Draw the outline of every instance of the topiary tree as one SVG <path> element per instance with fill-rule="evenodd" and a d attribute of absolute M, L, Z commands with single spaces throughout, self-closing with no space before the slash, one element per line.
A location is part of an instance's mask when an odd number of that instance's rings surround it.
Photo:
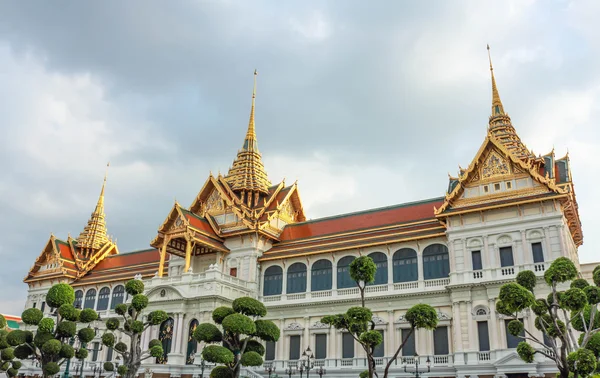
<path fill-rule="evenodd" d="M 87 355 L 86 344 L 94 339 L 96 332 L 89 325 L 98 319 L 98 314 L 93 309 L 85 309 L 80 311 L 73 306 L 75 296 L 73 288 L 64 282 L 51 287 L 46 296 L 46 302 L 52 309 L 57 309 L 55 313 L 56 321 L 52 318 L 44 318 L 44 314 L 39 309 L 33 308 L 26 309 L 21 316 L 22 321 L 29 326 L 37 326 L 36 331 L 12 330 L 6 337 L 7 343 L 14 348 L 14 357 L 21 360 L 30 359 L 36 360 L 40 363 L 44 377 L 51 376 L 57 374 L 64 363 L 68 366 L 71 358 L 84 359 Z M 77 331 L 77 323 L 88 325 Z"/>
<path fill-rule="evenodd" d="M 377 375 L 374 356 L 375 348 L 383 341 L 380 332 L 376 331 L 372 311 L 365 306 L 365 289 L 367 284 L 374 282 L 377 267 L 371 257 L 363 256 L 354 260 L 350 265 L 350 275 L 357 284 L 361 298 L 362 307 L 352 307 L 342 314 L 326 316 L 321 319 L 321 323 L 328 324 L 339 330 L 347 331 L 361 346 L 366 352 L 368 365 L 368 369 L 360 374 L 360 378 L 372 378 Z M 397 358 L 401 350 L 412 335 L 415 329 L 423 328 L 428 329 L 433 329 L 437 328 L 438 318 L 437 313 L 434 308 L 426 304 L 417 304 L 408 310 L 405 317 L 412 327 L 393 355 L 388 361 L 384 369 L 383 377 L 387 378 L 391 366 Z"/>
<path fill-rule="evenodd" d="M 593 279 L 595 286 L 578 277 L 578 272 L 574 263 L 566 257 L 560 257 L 553 262 L 544 274 L 544 279 L 552 291 L 546 298 L 535 298 L 534 294 L 537 278 L 532 271 L 523 271 L 518 274 L 515 281 L 502 286 L 496 306 L 497 311 L 512 320 L 508 324 L 508 332 L 512 335 L 524 339 L 517 345 L 517 352 L 521 359 L 529 363 L 533 362 L 535 354 L 541 354 L 555 362 L 561 378 L 571 378 L 586 377 L 596 371 L 600 354 L 600 318 L 597 314 L 600 301 L 600 265 L 593 270 Z M 529 308 L 536 316 L 534 326 L 545 335 L 548 345 L 526 329 L 518 318 L 518 313 Z M 567 290 L 561 291 L 558 286 L 571 282 Z M 579 337 L 574 336 L 576 331 L 581 333 Z M 531 344 L 541 347 L 536 350 Z"/>
<path fill-rule="evenodd" d="M 211 371 L 211 378 L 238 378 L 241 366 L 262 366 L 265 349 L 258 340 L 274 342 L 280 338 L 280 330 L 272 321 L 262 319 L 267 313 L 265 306 L 257 300 L 249 297 L 242 297 L 234 300 L 231 307 L 222 306 L 215 309 L 212 314 L 213 321 L 218 325 L 210 323 L 203 323 L 197 326 L 193 336 L 197 341 L 207 343 L 202 352 L 202 357 L 209 362 L 220 364 Z"/>
<path fill-rule="evenodd" d="M 14 377 L 18 374 L 18 370 L 22 365 L 20 361 L 14 359 L 14 349 L 10 345 L 7 340 L 9 332 L 7 328 L 7 323 L 5 317 L 0 314 L 0 373 L 4 373 L 10 378 Z"/>
<path fill-rule="evenodd" d="M 133 279 L 127 282 L 125 286 L 126 292 L 132 296 L 131 304 L 120 304 L 115 307 L 115 311 L 121 318 L 116 317 L 107 319 L 105 323 L 107 331 L 102 336 L 102 344 L 108 347 L 112 347 L 115 352 L 122 356 L 123 363 L 118 368 L 117 373 L 124 378 L 132 378 L 136 377 L 142 361 L 149 358 L 156 358 L 162 356 L 163 352 L 162 344 L 157 340 L 151 340 L 146 347 L 141 345 L 141 337 L 144 331 L 150 326 L 160 324 L 168 318 L 167 312 L 160 310 L 153 311 L 149 313 L 145 322 L 141 320 L 141 315 L 143 311 L 149 304 L 148 298 L 143 294 L 144 290 L 144 285 L 142 281 Z M 128 336 L 129 343 L 121 342 L 117 342 L 117 338 L 115 332 Z M 104 363 L 104 370 L 109 371 L 114 371 L 114 365 L 111 363 Z"/>

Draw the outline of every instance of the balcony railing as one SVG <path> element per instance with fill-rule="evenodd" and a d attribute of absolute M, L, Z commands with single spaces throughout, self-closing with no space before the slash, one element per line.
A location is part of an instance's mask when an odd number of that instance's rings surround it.
<path fill-rule="evenodd" d="M 367 368 L 367 360 L 363 357 L 356 357 L 354 358 L 344 358 L 318 359 L 314 361 L 314 367 L 324 367 L 330 369 Z M 415 356 L 406 357 L 398 356 L 396 360 L 391 365 L 399 368 L 405 365 L 415 365 L 415 359 L 419 357 L 419 363 L 424 366 L 426 363 L 427 356 L 413 357 Z M 432 367 L 447 367 L 453 365 L 453 355 L 430 356 L 430 362 Z M 265 361 L 264 366 L 271 366 L 277 369 L 284 369 L 289 367 L 293 368 L 298 366 L 298 360 L 276 360 L 272 361 Z M 375 357 L 375 362 L 377 366 L 385 366 L 389 361 L 391 357 Z M 257 370 L 264 370 L 264 367 L 257 367 Z"/>

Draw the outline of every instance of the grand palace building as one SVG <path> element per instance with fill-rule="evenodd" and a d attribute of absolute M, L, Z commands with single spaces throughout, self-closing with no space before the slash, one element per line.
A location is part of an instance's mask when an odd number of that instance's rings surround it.
<path fill-rule="evenodd" d="M 430 361 L 430 377 L 511 378 L 555 375 L 555 363 L 537 354 L 534 363 L 523 363 L 514 350 L 520 340 L 507 333 L 505 318 L 494 310 L 501 285 L 514 279 L 521 270 L 532 270 L 540 277 L 538 295 L 546 295 L 542 277 L 551 262 L 562 255 L 572 259 L 587 277 L 591 265 L 579 266 L 578 247 L 584 242 L 568 156 L 557 158 L 553 152 L 537 157 L 524 145 L 502 103 L 492 70 L 492 104 L 486 136 L 469 165 L 449 180 L 447 188 L 440 188 L 440 197 L 307 221 L 297 183 L 271 182 L 259 154 L 255 124 L 255 90 L 253 94 L 248 128 L 243 143 L 226 175 L 209 176 L 189 207 L 174 203 L 154 236 L 149 234 L 150 248 L 123 254 L 108 236 L 104 209 L 106 177 L 92 216 L 77 238 L 50 237 L 24 280 L 29 287 L 26 307 L 37 307 L 50 316 L 51 310 L 45 303 L 45 293 L 54 284 L 67 281 L 76 289 L 76 305 L 96 309 L 104 320 L 114 315 L 115 305 L 128 301 L 123 284 L 134 277 L 143 279 L 151 303 L 148 310 L 165 309 L 171 317 L 161 325 L 149 328 L 142 336 L 144 344 L 156 337 L 163 342 L 165 354 L 161 358 L 145 361 L 139 373 L 159 377 L 200 378 L 200 346 L 189 336 L 199 323 L 211 321 L 211 311 L 241 296 L 255 296 L 267 306 L 269 316 L 281 329 L 280 341 L 266 344 L 265 366 L 275 368 L 275 373 L 284 377 L 286 368 L 298 367 L 304 351 L 310 346 L 317 367 L 325 367 L 327 376 L 354 377 L 367 368 L 364 352 L 347 333 L 330 328 L 319 321 L 325 315 L 340 313 L 359 304 L 359 291 L 349 275 L 349 264 L 358 256 L 370 255 L 378 266 L 375 282 L 367 286 L 367 306 L 373 310 L 376 327 L 385 337 L 375 353 L 380 367 L 392 356 L 409 328 L 404 315 L 413 304 L 426 303 L 436 307 L 440 321 L 436 330 L 418 330 L 401 351 L 401 356 L 392 367 L 393 377 L 410 376 L 403 367 Z M 88 346 L 90 353 L 83 366 L 75 361 L 70 365 L 90 376 L 106 361 L 118 362 L 116 353 L 100 344 L 103 323 L 98 321 L 98 338 Z M 534 314 L 525 311 L 521 315 L 527 329 L 542 338 L 533 324 Z M 243 370 L 242 376 L 267 377 L 264 367 Z M 38 367 L 26 364 L 20 371 L 29 376 L 41 373 Z"/>

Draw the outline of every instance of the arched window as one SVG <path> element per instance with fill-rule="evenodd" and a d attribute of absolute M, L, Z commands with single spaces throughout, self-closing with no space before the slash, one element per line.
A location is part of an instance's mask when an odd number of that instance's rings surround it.
<path fill-rule="evenodd" d="M 294 263 L 288 268 L 287 273 L 287 285 L 286 294 L 305 292 L 307 285 L 307 268 L 305 264 L 301 263 Z"/>
<path fill-rule="evenodd" d="M 161 341 L 163 349 L 163 356 L 156 358 L 156 363 L 161 364 L 166 364 L 168 360 L 168 354 L 170 353 L 171 349 L 173 334 L 174 319 L 169 318 L 163 322 L 160 326 L 159 331 L 159 340 Z"/>
<path fill-rule="evenodd" d="M 449 276 L 450 269 L 449 266 L 449 256 L 447 246 L 440 244 L 433 244 L 426 247 L 423 252 L 423 261 L 424 279 L 426 280 L 431 279 L 444 278 Z"/>
<path fill-rule="evenodd" d="M 387 257 L 384 253 L 379 252 L 375 252 L 367 255 L 372 258 L 377 267 L 377 269 L 374 282 L 370 285 L 380 285 L 388 283 L 388 269 L 387 271 L 388 266 Z"/>
<path fill-rule="evenodd" d="M 417 252 L 409 248 L 402 248 L 394 253 L 393 258 L 393 282 L 403 282 L 418 281 L 418 263 Z"/>
<path fill-rule="evenodd" d="M 110 289 L 107 287 L 103 287 L 99 292 L 98 297 L 98 301 L 96 307 L 96 309 L 100 311 L 103 310 L 107 310 L 110 296 Z"/>
<path fill-rule="evenodd" d="M 357 283 L 350 277 L 349 267 L 352 262 L 356 257 L 350 256 L 346 256 L 338 261 L 337 268 L 337 289 L 355 287 Z"/>
<path fill-rule="evenodd" d="M 332 263 L 328 260 L 322 259 L 314 263 L 311 268 L 311 291 L 332 290 Z"/>
<path fill-rule="evenodd" d="M 194 364 L 195 356 L 197 349 L 197 342 L 195 338 L 194 340 L 193 334 L 196 328 L 199 324 L 198 320 L 194 319 L 190 322 L 189 329 L 187 347 L 186 360 L 186 364 L 189 365 Z"/>
<path fill-rule="evenodd" d="M 96 295 L 96 291 L 95 289 L 91 289 L 86 292 L 84 304 L 84 309 L 90 308 L 93 309 L 95 305 Z"/>
<path fill-rule="evenodd" d="M 280 266 L 271 266 L 265 270 L 264 278 L 263 295 L 265 296 L 274 295 L 278 295 L 282 294 L 282 287 L 283 271 Z"/>
<path fill-rule="evenodd" d="M 83 299 L 83 290 L 77 290 L 75 293 L 75 297 L 74 306 L 77 308 L 81 308 Z"/>
<path fill-rule="evenodd" d="M 118 304 L 122 304 L 124 301 L 124 295 L 125 291 L 124 286 L 120 285 L 118 285 L 113 289 L 112 296 L 111 305 L 111 309 L 115 309 L 115 308 Z"/>

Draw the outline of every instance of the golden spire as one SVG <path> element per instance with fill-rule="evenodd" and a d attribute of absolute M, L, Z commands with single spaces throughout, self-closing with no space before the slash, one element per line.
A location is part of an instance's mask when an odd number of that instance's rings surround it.
<path fill-rule="evenodd" d="M 108 162 L 99 198 L 94 211 L 91 215 L 86 226 L 77 239 L 77 246 L 81 249 L 83 256 L 89 256 L 91 251 L 89 250 L 98 250 L 109 240 L 107 234 L 104 209 L 104 196 L 109 164 Z"/>
<path fill-rule="evenodd" d="M 252 97 L 252 102 L 248 128 L 242 149 L 238 152 L 237 156 L 224 179 L 231 185 L 231 188 L 235 191 L 240 191 L 243 196 L 248 193 L 248 203 L 253 202 L 258 204 L 258 197 L 259 193 L 268 194 L 268 189 L 271 185 L 266 173 L 257 144 L 255 125 L 255 116 L 256 82 L 257 72 L 255 69 L 254 74 L 254 83 Z M 250 201 L 252 193 L 255 197 Z"/>
<path fill-rule="evenodd" d="M 490 64 L 490 68 L 492 84 L 492 116 L 503 115 L 505 114 L 501 100 L 498 91 L 494 75 L 489 44 L 487 45 L 489 64 Z"/>

